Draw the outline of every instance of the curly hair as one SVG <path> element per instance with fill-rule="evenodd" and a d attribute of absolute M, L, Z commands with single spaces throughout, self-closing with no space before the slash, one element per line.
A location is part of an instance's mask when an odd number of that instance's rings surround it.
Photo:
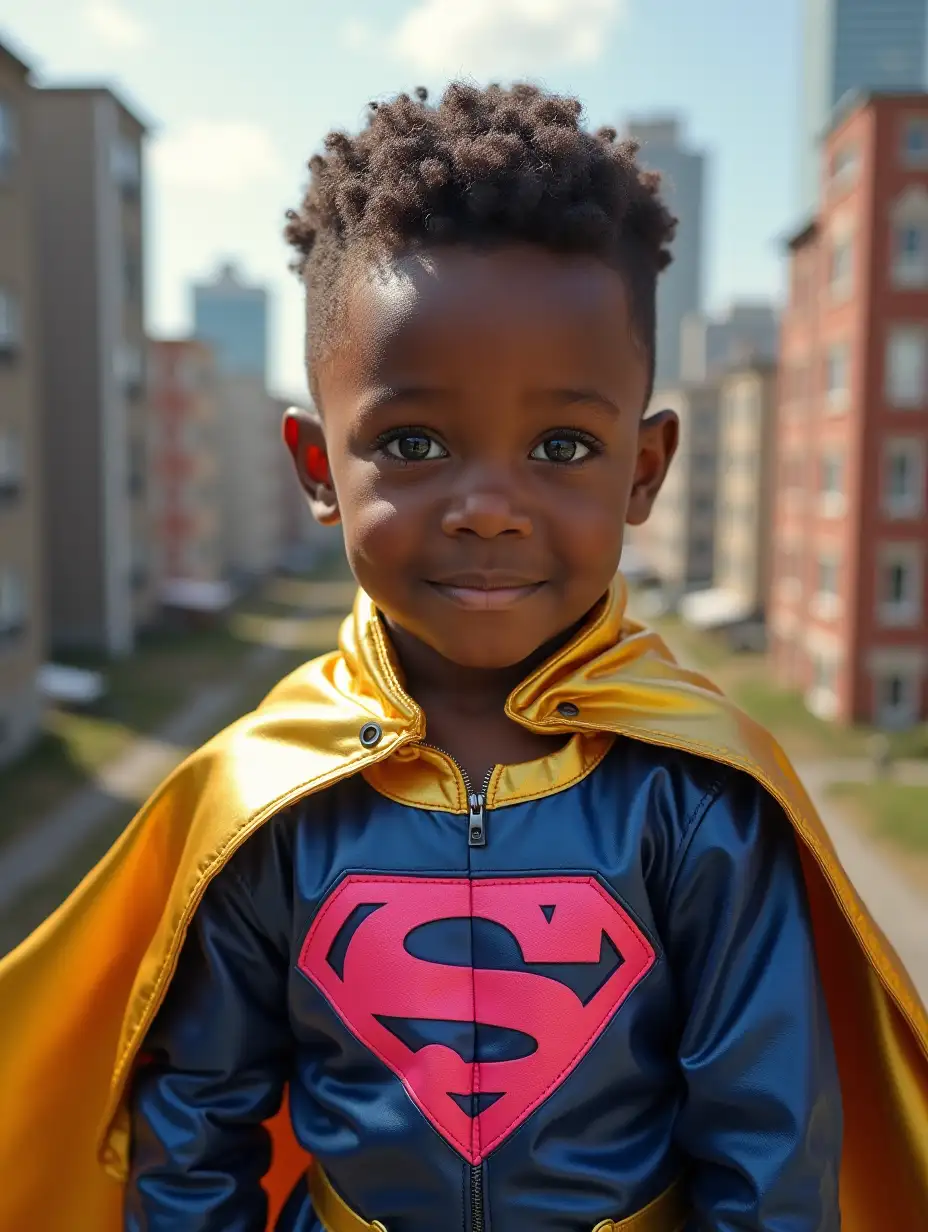
<path fill-rule="evenodd" d="M 338 304 L 339 283 L 347 258 L 359 254 L 370 259 L 436 246 L 530 243 L 554 252 L 598 257 L 620 270 L 626 280 L 634 328 L 648 355 L 653 379 L 657 275 L 669 264 L 676 223 L 659 196 L 660 176 L 638 167 L 636 142 L 619 140 L 611 127 L 592 132 L 582 128 L 582 106 L 577 99 L 549 94 L 532 85 L 475 87 L 455 82 L 433 106 L 424 88 L 369 107 L 366 127 L 356 136 L 334 131 L 325 140 L 325 153 L 309 160 L 310 184 L 299 210 L 288 210 L 285 238 L 298 254 L 294 267 L 306 284 L 309 328 L 308 355 L 312 382 L 313 361 L 325 350 Z"/>

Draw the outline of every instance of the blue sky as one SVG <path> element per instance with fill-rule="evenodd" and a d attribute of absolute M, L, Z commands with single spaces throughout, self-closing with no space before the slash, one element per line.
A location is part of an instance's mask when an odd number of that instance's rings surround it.
<path fill-rule="evenodd" d="M 300 199 L 307 159 L 330 128 L 359 125 L 367 100 L 423 83 L 434 90 L 456 74 L 480 80 L 528 78 L 581 97 L 592 123 L 619 123 L 630 114 L 678 111 L 684 114 L 689 142 L 711 154 L 707 219 L 709 308 L 722 307 L 733 297 L 779 294 L 784 271 L 780 239 L 795 220 L 801 0 L 749 4 L 742 0 L 342 0 L 157 0 L 0 0 L 0 36 L 10 39 L 43 82 L 94 80 L 114 85 L 154 126 L 149 152 L 148 322 L 156 335 L 182 331 L 189 326 L 188 283 L 227 256 L 239 257 L 248 276 L 268 284 L 274 297 L 272 368 L 276 388 L 295 395 L 303 389 L 301 299 L 280 234 L 283 211 Z"/>

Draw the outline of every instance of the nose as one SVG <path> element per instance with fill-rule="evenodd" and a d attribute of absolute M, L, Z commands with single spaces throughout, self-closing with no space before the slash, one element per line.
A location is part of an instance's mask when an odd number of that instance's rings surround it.
<path fill-rule="evenodd" d="M 446 535 L 454 536 L 471 534 L 484 539 L 491 539 L 504 535 L 527 537 L 532 533 L 532 523 L 527 514 L 516 512 L 509 497 L 500 492 L 470 492 L 448 508 L 442 519 L 442 529 Z"/>

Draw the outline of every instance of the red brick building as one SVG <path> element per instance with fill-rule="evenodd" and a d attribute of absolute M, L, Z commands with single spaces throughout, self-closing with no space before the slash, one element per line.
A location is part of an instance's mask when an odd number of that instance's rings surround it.
<path fill-rule="evenodd" d="M 909 725 L 928 714 L 928 516 L 926 512 L 926 471 L 928 467 L 928 94 L 861 97 L 839 115 L 824 145 L 821 205 L 819 215 L 791 240 L 789 304 L 783 318 L 778 396 L 773 578 L 771 592 L 771 644 L 778 677 L 804 690 L 810 708 L 825 717 L 897 727 Z"/>
<path fill-rule="evenodd" d="M 149 393 L 153 430 L 153 469 L 156 485 L 156 537 L 164 588 L 162 598 L 172 605 L 201 608 L 222 607 L 228 602 L 228 589 L 223 582 L 222 515 L 220 417 L 216 369 L 210 347 L 196 340 L 155 341 L 150 346 Z"/>

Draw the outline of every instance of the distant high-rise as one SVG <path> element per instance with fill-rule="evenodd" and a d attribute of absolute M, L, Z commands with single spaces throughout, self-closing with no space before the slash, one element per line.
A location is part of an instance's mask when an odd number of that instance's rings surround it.
<path fill-rule="evenodd" d="M 212 282 L 195 284 L 193 290 L 194 336 L 210 345 L 215 356 L 219 373 L 223 377 L 246 377 L 259 379 L 264 386 L 267 382 L 268 323 L 267 293 L 263 288 L 245 284 L 234 265 L 226 264 Z"/>
<path fill-rule="evenodd" d="M 821 171 L 820 148 L 834 108 L 844 97 L 858 91 L 901 92 L 922 90 L 926 73 L 926 36 L 928 32 L 928 3 L 924 0 L 804 0 L 802 118 L 800 177 L 801 209 L 807 214 L 813 213 L 818 205 Z"/>
<path fill-rule="evenodd" d="M 627 126 L 626 135 L 641 144 L 640 160 L 643 166 L 662 174 L 664 200 L 680 221 L 673 247 L 673 263 L 660 277 L 658 285 L 657 312 L 656 385 L 673 386 L 680 380 L 681 330 L 684 317 L 702 308 L 704 251 L 703 234 L 704 156 L 683 146 L 680 122 L 674 118 L 655 118 L 650 120 L 632 120 Z"/>

